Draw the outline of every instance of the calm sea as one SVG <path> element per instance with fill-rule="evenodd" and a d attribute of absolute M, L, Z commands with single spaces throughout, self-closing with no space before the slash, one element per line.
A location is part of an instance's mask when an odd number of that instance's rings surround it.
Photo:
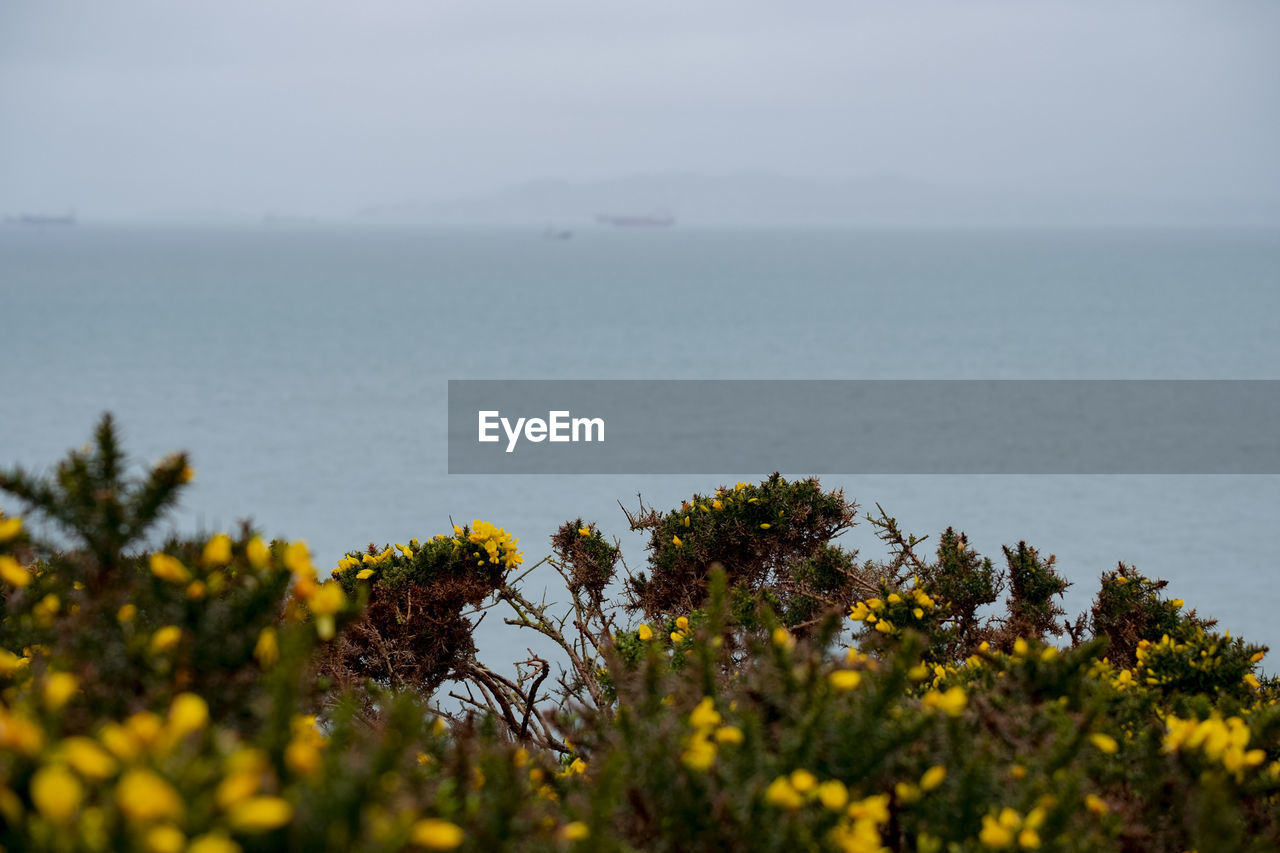
<path fill-rule="evenodd" d="M 0 228 L 0 463 L 45 467 L 85 440 L 102 411 L 116 413 L 137 459 L 150 461 L 175 448 L 191 450 L 198 476 L 171 528 L 212 532 L 249 516 L 269 535 L 306 539 L 326 567 L 348 549 L 434 535 L 454 520 L 489 519 L 520 536 L 527 556 L 537 560 L 558 523 L 581 515 L 620 537 L 631 566 L 644 562 L 643 539 L 629 532 L 617 501 L 672 506 L 689 493 L 772 472 L 770 465 L 717 477 L 455 477 L 446 475 L 445 398 L 449 378 L 1280 378 L 1280 231 L 1035 231 L 604 229 L 579 231 L 569 240 L 543 240 L 540 229 L 176 228 Z M 930 535 L 955 524 L 987 555 L 1021 539 L 1055 555 L 1072 581 L 1067 610 L 1085 609 L 1100 574 L 1122 560 L 1170 581 L 1169 592 L 1250 639 L 1280 646 L 1280 577 L 1275 536 L 1280 509 L 1280 478 L 1263 476 L 824 477 L 871 509 L 877 501 L 909 530 Z M 482 646 L 495 661 L 520 657 L 529 641 L 488 618 L 480 630 Z M 883 553 L 865 523 L 844 537 L 870 557 Z M 532 597 L 558 594 L 548 575 L 534 574 Z"/>

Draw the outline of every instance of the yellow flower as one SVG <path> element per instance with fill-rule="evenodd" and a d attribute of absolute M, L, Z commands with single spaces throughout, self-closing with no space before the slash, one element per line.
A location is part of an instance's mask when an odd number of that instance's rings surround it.
<path fill-rule="evenodd" d="M 856 821 L 866 820 L 876 824 L 888 823 L 890 816 L 888 807 L 890 798 L 888 794 L 872 795 L 860 801 L 851 803 L 846 810 L 847 816 Z"/>
<path fill-rule="evenodd" d="M 374 575 L 374 570 L 371 568 L 365 568 L 360 571 L 356 574 L 356 578 L 360 580 L 364 580 L 369 578 Z"/>
<path fill-rule="evenodd" d="M 923 696 L 923 704 L 925 708 L 939 710 L 949 716 L 956 717 L 960 716 L 967 704 L 967 697 L 962 687 L 954 686 L 943 692 L 931 690 Z"/>
<path fill-rule="evenodd" d="M 79 680 L 76 676 L 69 673 L 56 672 L 49 675 L 44 682 L 42 691 L 44 704 L 50 711 L 57 711 L 67 704 L 79 689 Z"/>
<path fill-rule="evenodd" d="M 689 621 L 687 617 L 681 616 L 676 619 L 676 625 L 678 630 L 685 632 L 689 631 Z"/>
<path fill-rule="evenodd" d="M 232 808 L 228 816 L 229 825 L 236 831 L 252 833 L 269 831 L 289 823 L 293 817 L 293 806 L 282 798 L 270 796 L 259 796 L 240 802 Z"/>
<path fill-rule="evenodd" d="M 185 465 L 179 473 L 179 480 L 183 483 L 189 483 L 195 478 L 196 474 L 194 468 L 189 465 Z"/>
<path fill-rule="evenodd" d="M 196 694 L 188 692 L 180 694 L 174 698 L 170 707 L 168 724 L 171 735 L 175 738 L 181 738 L 188 734 L 201 730 L 207 725 L 209 717 L 208 705 L 204 699 Z"/>
<path fill-rule="evenodd" d="M 160 717 L 150 712 L 144 711 L 133 714 L 125 720 L 125 725 L 128 732 L 136 742 L 144 746 L 149 747 L 158 743 L 164 730 L 164 724 Z"/>
<path fill-rule="evenodd" d="M 116 618 L 119 623 L 126 624 L 132 622 L 137 613 L 137 607 L 131 603 L 127 603 L 119 608 Z"/>
<path fill-rule="evenodd" d="M 1109 755 L 1117 753 L 1119 747 L 1117 741 L 1111 736 L 1107 734 L 1099 732 L 1089 734 L 1089 739 L 1096 748 L 1105 754 Z"/>
<path fill-rule="evenodd" d="M 681 760 L 687 767 L 700 772 L 705 772 L 713 765 L 717 752 L 716 746 L 708 740 L 704 733 L 699 733 L 688 739 L 685 749 L 681 755 Z"/>
<path fill-rule="evenodd" d="M 103 780 L 114 774 L 117 766 L 116 760 L 92 739 L 80 736 L 64 739 L 61 744 L 62 758 L 80 775 L 91 780 Z"/>
<path fill-rule="evenodd" d="M 921 798 L 922 794 L 921 790 L 915 785 L 908 782 L 897 782 L 894 789 L 897 800 L 904 805 L 908 805 L 916 802 Z"/>
<path fill-rule="evenodd" d="M 832 672 L 829 676 L 829 680 L 833 688 L 839 691 L 846 691 L 854 689 L 858 687 L 862 677 L 861 673 L 855 670 L 840 669 Z"/>
<path fill-rule="evenodd" d="M 462 828 L 451 822 L 433 818 L 427 818 L 418 821 L 414 824 L 411 833 L 411 840 L 414 844 L 432 850 L 449 850 L 454 849 L 461 845 L 465 837 Z"/>
<path fill-rule="evenodd" d="M 6 518 L 0 518 L 0 542 L 5 542 L 17 537 L 22 528 L 22 519 L 19 517 L 10 517 Z"/>
<path fill-rule="evenodd" d="M 1109 813 L 1109 808 L 1105 801 L 1093 794 L 1088 794 L 1085 798 L 1085 804 L 1088 811 L 1100 817 Z"/>
<path fill-rule="evenodd" d="M 64 824 L 72 819 L 80 805 L 84 792 L 79 780 L 64 767 L 57 765 L 43 767 L 32 776 L 30 784 L 31 797 L 39 813 L 51 821 Z"/>
<path fill-rule="evenodd" d="M 207 833 L 192 840 L 185 853 L 241 853 L 241 847 L 235 842 L 220 833 Z"/>
<path fill-rule="evenodd" d="M 578 529 L 579 535 L 585 537 L 590 535 L 590 531 L 589 527 L 583 527 Z"/>
<path fill-rule="evenodd" d="M 673 535 L 672 540 L 673 545 L 679 547 L 683 544 L 682 541 L 678 535 Z"/>
<path fill-rule="evenodd" d="M 988 815 L 982 817 L 982 828 L 979 834 L 979 840 L 985 846 L 992 849 L 1006 849 L 1012 846 L 1014 842 L 1014 831 L 998 822 L 995 818 Z"/>
<path fill-rule="evenodd" d="M 637 632 L 638 638 L 642 641 L 647 642 L 651 640 L 653 636 L 653 632 L 649 625 L 645 624 L 642 624 L 638 627 Z"/>
<path fill-rule="evenodd" d="M 714 733 L 715 740 L 719 743 L 724 744 L 742 744 L 744 736 L 740 728 L 733 726 L 723 726 L 716 729 Z"/>
<path fill-rule="evenodd" d="M 170 784 L 154 772 L 146 769 L 135 768 L 128 771 L 119 782 L 116 789 L 116 800 L 121 811 L 129 821 L 137 823 L 148 823 L 165 819 L 180 820 L 183 813 L 183 803 L 178 794 Z"/>
<path fill-rule="evenodd" d="M 820 784 L 816 790 L 816 796 L 823 806 L 832 811 L 840 811 L 846 806 L 848 799 L 848 791 L 845 785 L 839 780 L 829 780 Z"/>
<path fill-rule="evenodd" d="M 114 723 L 107 723 L 99 733 L 99 739 L 109 752 L 121 761 L 130 762 L 137 758 L 141 750 L 141 746 L 124 726 Z"/>
<path fill-rule="evenodd" d="M 9 713 L 0 702 L 0 750 L 11 750 L 32 756 L 38 754 L 43 746 L 43 731 L 40 726 L 23 716 Z"/>
<path fill-rule="evenodd" d="M 25 657 L 20 657 L 10 651 L 0 648 L 0 676 L 11 677 L 20 670 L 29 665 L 29 659 Z"/>
<path fill-rule="evenodd" d="M 151 655 L 158 655 L 166 653 L 176 647 L 182 638 L 182 631 L 178 626 L 169 625 L 161 628 L 154 632 L 150 640 L 149 647 Z"/>
<path fill-rule="evenodd" d="M 787 776 L 778 776 L 767 788 L 764 795 L 766 802 L 793 811 L 799 809 L 804 803 L 804 799 L 800 792 L 796 791 Z"/>
<path fill-rule="evenodd" d="M 246 553 L 250 566 L 254 569 L 260 571 L 268 566 L 269 558 L 269 551 L 263 541 L 260 537 L 254 536 L 248 543 L 246 547 Z"/>
<path fill-rule="evenodd" d="M 286 749 L 286 763 L 299 775 L 309 775 L 320 768 L 320 751 L 326 744 L 325 736 L 316 728 L 316 717 L 311 715 L 296 715 L 293 719 L 291 725 L 293 737 Z"/>
<path fill-rule="evenodd" d="M 562 841 L 573 843 L 584 840 L 590 836 L 589 829 L 586 824 L 580 821 L 573 821 L 563 826 L 560 830 L 558 834 Z"/>
<path fill-rule="evenodd" d="M 723 502 L 718 499 L 712 502 L 712 509 L 718 511 L 723 510 L 724 506 Z"/>
<path fill-rule="evenodd" d="M 254 654 L 255 658 L 261 667 L 268 668 L 274 665 L 279 660 L 279 650 L 277 634 L 274 628 L 268 626 L 261 631 L 255 645 Z"/>
<path fill-rule="evenodd" d="M 767 530 L 770 529 L 772 525 L 769 523 L 762 523 L 758 526 L 763 530 Z"/>
<path fill-rule="evenodd" d="M 818 783 L 817 778 L 809 771 L 802 769 L 796 769 L 790 776 L 790 783 L 795 790 L 801 793 L 806 793 L 815 789 Z"/>
<path fill-rule="evenodd" d="M 16 559 L 7 555 L 0 555 L 0 579 L 15 587 L 21 588 L 26 586 L 32 581 L 32 575 L 28 570 L 20 565 Z"/>
<path fill-rule="evenodd" d="M 181 853 L 186 846 L 186 837 L 179 828 L 169 825 L 160 825 L 148 830 L 144 842 L 147 853 Z"/>
<path fill-rule="evenodd" d="M 202 553 L 202 564 L 209 566 L 223 566 L 231 562 L 232 556 L 232 540 L 225 534 L 216 534 L 206 544 Z"/>
<path fill-rule="evenodd" d="M 317 634 L 323 640 L 331 640 L 335 633 L 335 624 L 333 615 L 341 610 L 345 603 L 346 597 L 341 585 L 335 581 L 329 580 L 319 586 L 308 602 L 309 607 L 316 616 Z"/>
<path fill-rule="evenodd" d="M 944 781 L 947 775 L 947 770 L 945 766 L 940 765 L 936 765 L 925 771 L 920 780 L 919 786 L 924 791 L 932 791 L 941 785 Z"/>
<path fill-rule="evenodd" d="M 714 709 L 714 704 L 711 697 L 704 697 L 693 710 L 690 714 L 689 721 L 694 728 L 705 729 L 713 728 L 720 725 L 723 717 Z"/>
<path fill-rule="evenodd" d="M 149 558 L 149 564 L 150 570 L 154 576 L 162 580 L 174 583 L 188 583 L 191 578 L 189 571 L 176 557 L 163 553 L 152 553 Z"/>
<path fill-rule="evenodd" d="M 221 809 L 229 809 L 235 805 L 253 796 L 257 791 L 259 786 L 260 770 L 252 768 L 232 773 L 224 778 L 219 784 L 215 792 L 215 799 Z"/>
<path fill-rule="evenodd" d="M 317 574 L 310 556 L 310 552 L 307 544 L 303 539 L 287 544 L 284 553 L 284 565 L 291 573 L 300 577 L 314 578 Z"/>
<path fill-rule="evenodd" d="M 771 638 L 774 645 L 781 649 L 790 649 L 794 647 L 796 643 L 795 639 L 784 627 L 778 627 L 773 630 Z"/>

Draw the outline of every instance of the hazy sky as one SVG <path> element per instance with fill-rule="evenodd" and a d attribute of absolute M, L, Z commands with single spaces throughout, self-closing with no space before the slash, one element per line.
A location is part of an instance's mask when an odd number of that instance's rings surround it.
<path fill-rule="evenodd" d="M 1272 0 L 1001 2 L 856 2 L 852 0 L 618 0 L 221 0 L 217 2 L 0 0 L 0 213 L 77 208 L 84 217 L 208 210 L 346 215 L 366 205 L 482 193 L 533 178 L 595 179 L 657 171 L 758 171 L 805 177 L 851 177 L 887 173 L 940 181 L 1162 195 L 1278 197 L 1280 188 L 1280 4 Z"/>

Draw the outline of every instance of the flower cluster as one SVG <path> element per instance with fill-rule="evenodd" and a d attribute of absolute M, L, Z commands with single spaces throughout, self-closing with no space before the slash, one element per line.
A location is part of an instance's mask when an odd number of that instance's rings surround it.
<path fill-rule="evenodd" d="M 1215 713 L 1203 720 L 1183 719 L 1171 715 L 1166 718 L 1167 732 L 1163 740 L 1163 749 L 1169 753 L 1200 752 L 1210 763 L 1219 765 L 1241 782 L 1247 770 L 1257 767 L 1267 760 L 1267 752 L 1260 748 L 1249 749 L 1251 734 L 1249 727 L 1241 717 L 1232 716 L 1225 719 Z"/>
<path fill-rule="evenodd" d="M 684 765 L 696 771 L 704 772 L 710 769 L 716 758 L 718 746 L 728 744 L 736 745 L 743 742 L 743 732 L 737 727 L 723 724 L 723 717 L 714 709 L 714 700 L 710 697 L 704 697 L 689 715 L 688 722 L 693 731 L 686 740 L 681 760 Z"/>
<path fill-rule="evenodd" d="M 979 839 L 984 846 L 990 849 L 1001 850 L 1014 849 L 1033 850 L 1041 848 L 1041 839 L 1038 831 L 1044 823 L 1047 811 L 1041 807 L 1036 807 L 1024 815 L 1009 807 L 1005 807 L 995 814 L 983 815 Z"/>
<path fill-rule="evenodd" d="M 1140 681 L 1165 693 L 1220 693 L 1244 698 L 1259 687 L 1259 683 L 1252 671 L 1265 652 L 1262 648 L 1245 644 L 1242 640 L 1212 633 L 1197 625 L 1174 636 L 1166 633 L 1156 640 L 1142 639 L 1136 647 L 1135 674 Z"/>
<path fill-rule="evenodd" d="M 879 633 L 891 636 L 899 635 L 904 629 L 912 629 L 924 632 L 929 630 L 934 622 L 935 601 L 920 586 L 915 578 L 911 590 L 901 592 L 888 592 L 883 598 L 877 597 L 858 601 L 850 608 L 849 617 L 852 621 L 863 623 Z"/>

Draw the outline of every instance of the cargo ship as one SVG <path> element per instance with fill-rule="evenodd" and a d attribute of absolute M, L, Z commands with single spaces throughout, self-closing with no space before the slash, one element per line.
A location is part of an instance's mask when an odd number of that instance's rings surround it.
<path fill-rule="evenodd" d="M 596 218 L 598 223 L 620 227 L 669 227 L 675 224 L 675 219 L 669 214 L 598 214 Z"/>
<path fill-rule="evenodd" d="M 24 214 L 6 217 L 6 223 L 33 226 L 68 226 L 77 224 L 75 212 L 64 214 Z"/>

